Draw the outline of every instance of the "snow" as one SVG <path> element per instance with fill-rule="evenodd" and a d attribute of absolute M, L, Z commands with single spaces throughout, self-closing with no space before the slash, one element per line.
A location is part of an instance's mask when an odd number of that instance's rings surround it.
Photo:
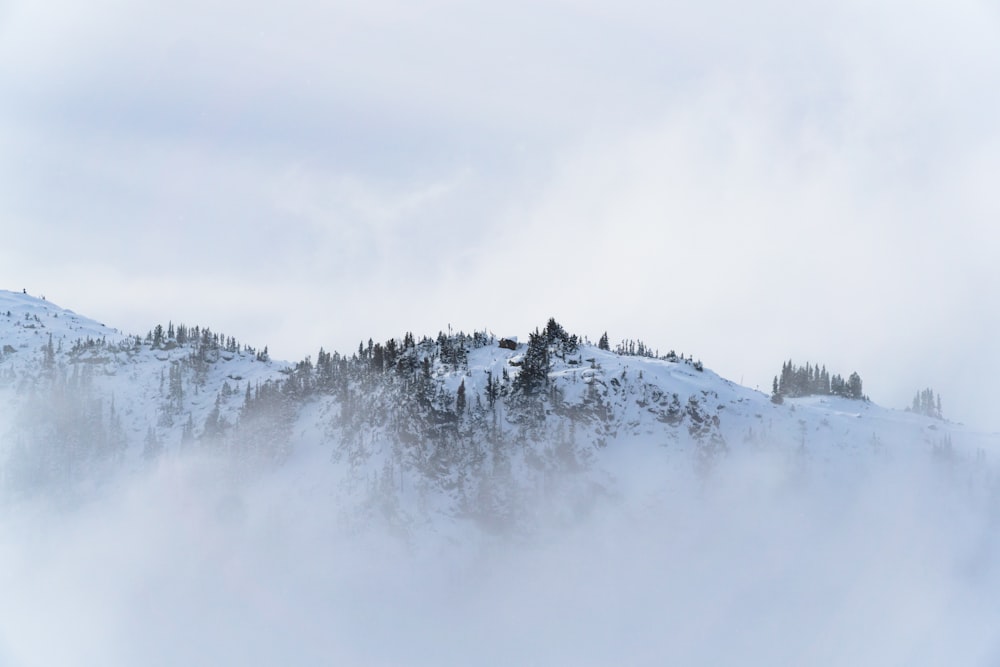
<path fill-rule="evenodd" d="M 671 401 L 684 413 L 693 401 L 708 424 L 717 419 L 717 430 L 731 455 L 768 448 L 791 453 L 833 468 L 856 467 L 858 457 L 928 458 L 947 444 L 947 456 L 978 465 L 992 465 L 999 436 L 970 431 L 962 426 L 908 412 L 882 408 L 871 403 L 830 396 L 791 398 L 776 406 L 767 395 L 719 377 L 709 369 L 699 370 L 689 361 L 627 356 L 585 345 L 565 358 L 553 354 L 550 378 L 565 405 L 582 405 L 594 395 L 607 405 L 609 419 L 602 422 L 588 421 L 576 425 L 577 458 L 588 461 L 589 478 L 606 488 L 614 488 L 634 467 L 684 466 L 665 452 L 693 452 L 687 420 L 677 426 L 666 424 Z M 0 290 L 0 377 L 9 378 L 0 388 L 9 415 L 15 415 L 23 403 L 24 381 L 44 373 L 45 348 L 51 339 L 58 369 L 68 375 L 87 367 L 94 396 L 101 398 L 106 413 L 113 403 L 129 442 L 123 459 L 133 471 L 146 466 L 144 441 L 151 429 L 169 456 L 182 453 L 183 427 L 190 420 L 199 434 L 216 405 L 223 421 L 231 426 L 239 421 L 245 388 L 282 380 L 293 364 L 260 360 L 247 350 L 222 351 L 197 380 L 186 370 L 182 379 L 183 405 L 166 411 L 165 377 L 172 366 L 177 367 L 193 352 L 189 346 L 132 345 L 136 335 L 128 335 L 33 295 Z M 392 446 L 380 429 L 366 435 L 365 456 L 349 466 L 334 463 L 339 445 L 331 428 L 341 410 L 334 397 L 319 395 L 299 409 L 292 427 L 293 453 L 281 472 L 314 489 L 325 488 L 345 505 L 345 514 L 361 501 L 358 493 L 390 468 L 402 493 L 400 512 L 411 520 L 446 526 L 455 520 L 455 496 L 407 485 L 407 477 L 416 474 L 393 461 Z M 467 368 L 453 368 L 436 361 L 431 375 L 446 395 L 454 396 L 463 382 L 470 402 L 484 395 L 488 374 L 498 381 L 506 370 L 512 380 L 518 376 L 525 349 L 507 350 L 494 344 L 469 350 Z M 515 440 L 520 437 L 500 406 L 501 437 Z M 531 475 L 531 460 L 514 458 L 514 475 Z M 72 351 L 78 340 L 103 341 L 103 346 Z"/>
<path fill-rule="evenodd" d="M 561 359 L 554 357 L 550 378 L 567 404 L 580 404 L 593 384 L 612 408 L 613 418 L 608 427 L 613 442 L 645 437 L 660 442 L 670 442 L 656 413 L 673 394 L 683 409 L 693 397 L 710 414 L 718 415 L 720 431 L 732 450 L 740 448 L 746 440 L 763 439 L 795 445 L 810 454 L 828 456 L 841 450 L 859 450 L 864 442 L 878 442 L 895 456 L 924 455 L 947 436 L 954 450 L 966 457 L 995 455 L 997 435 L 977 433 L 955 424 L 903 411 L 886 409 L 870 403 L 829 396 L 786 399 L 783 405 L 772 404 L 767 395 L 719 377 L 708 368 L 698 372 L 691 363 L 621 355 L 584 345 L 577 354 Z M 139 461 L 143 437 L 151 425 L 168 450 L 178 449 L 187 414 L 200 429 L 226 382 L 233 391 L 219 400 L 220 415 L 231 424 L 237 422 L 245 388 L 280 378 L 292 364 L 260 361 L 246 351 L 224 352 L 218 362 L 210 364 L 198 387 L 185 377 L 183 408 L 169 420 L 162 419 L 164 370 L 192 353 L 187 346 L 153 350 L 146 344 L 131 350 L 102 348 L 82 351 L 70 362 L 68 352 L 74 342 L 89 339 L 124 345 L 133 337 L 35 296 L 0 290 L 0 351 L 0 372 L 25 376 L 40 373 L 44 346 L 51 340 L 63 369 L 87 363 L 93 370 L 94 393 L 114 402 L 130 435 L 129 460 Z M 467 370 L 455 370 L 437 362 L 433 377 L 452 396 L 463 381 L 469 398 L 483 395 L 488 372 L 498 380 L 505 370 L 515 379 L 524 353 L 491 345 L 469 351 Z M 289 467 L 299 466 L 298 456 L 330 446 L 325 440 L 326 424 L 339 408 L 322 396 L 318 405 L 301 410 L 294 428 L 301 443 Z M 599 457 L 614 457 L 616 447 L 593 452 Z M 7 402 L 17 405 L 17 393 L 8 385 Z M 584 439 L 597 440 L 595 433 L 583 433 Z M 653 405 L 653 396 L 659 396 L 659 405 Z"/>
<path fill-rule="evenodd" d="M 191 348 L 153 349 L 146 345 L 133 348 L 129 343 L 135 338 L 41 298 L 26 294 L 0 290 L 0 352 L 0 372 L 27 378 L 38 377 L 43 371 L 44 348 L 51 342 L 60 371 L 67 373 L 86 367 L 90 374 L 94 394 L 100 397 L 110 406 L 112 399 L 130 438 L 130 447 L 125 457 L 137 466 L 142 452 L 142 439 L 151 425 L 155 428 L 160 438 L 170 446 L 180 444 L 182 427 L 188 413 L 199 427 L 213 408 L 216 397 L 227 381 L 235 393 L 220 406 L 222 416 L 234 423 L 238 416 L 239 402 L 246 385 L 279 378 L 283 364 L 257 361 L 253 355 L 242 352 L 222 355 L 224 363 L 209 365 L 202 389 L 189 383 L 185 388 L 189 394 L 182 414 L 177 414 L 176 425 L 160 425 L 163 376 L 170 365 L 188 356 Z M 17 385 L 7 382 L 8 400 L 13 406 L 19 403 Z M 90 340 L 102 345 L 71 352 L 74 344 Z"/>
<path fill-rule="evenodd" d="M 509 478 L 490 468 L 497 494 L 507 479 L 522 520 L 510 525 L 486 524 L 460 511 L 459 478 L 471 490 L 477 469 L 448 470 L 430 482 L 396 456 L 388 425 L 372 428 L 349 442 L 338 428 L 343 404 L 322 392 L 303 401 L 294 414 L 291 457 L 266 474 L 240 475 L 204 443 L 182 446 L 182 429 L 189 413 L 199 434 L 215 405 L 231 425 L 239 419 L 246 387 L 284 379 L 294 364 L 261 360 L 247 351 L 221 352 L 198 379 L 184 370 L 182 408 L 164 419 L 170 369 L 184 366 L 191 347 L 157 348 L 35 296 L 0 290 L 0 351 L 0 416 L 0 455 L 13 452 L 31 389 L 49 374 L 87 373 L 104 415 L 113 401 L 129 439 L 121 471 L 52 509 L 42 500 L 8 499 L 0 524 L 0 663 L 7 664 L 475 664 L 996 664 L 994 601 L 1000 590 L 995 471 L 998 437 L 941 420 L 835 396 L 786 398 L 783 404 L 687 362 L 625 356 L 587 346 L 563 358 L 553 354 L 550 381 L 562 398 L 544 403 L 554 437 L 560 410 L 600 398 L 608 419 L 584 418 L 576 426 L 573 470 L 552 470 L 554 443 L 525 440 L 503 404 L 496 423 L 508 455 Z M 492 345 L 469 350 L 467 367 L 433 366 L 433 383 L 451 397 L 463 382 L 469 399 L 484 393 L 488 375 L 517 377 L 522 353 Z M 726 449 L 703 460 L 710 437 L 691 435 L 700 422 L 725 440 Z M 152 462 L 144 456 L 143 440 L 151 428 L 165 449 Z M 675 396 L 683 415 L 677 425 L 666 419 Z M 75 342 L 89 338 L 107 343 L 72 353 Z M 45 362 L 50 337 L 56 350 L 52 364 Z M 57 643 L 50 640 L 55 628 L 68 628 Z"/>

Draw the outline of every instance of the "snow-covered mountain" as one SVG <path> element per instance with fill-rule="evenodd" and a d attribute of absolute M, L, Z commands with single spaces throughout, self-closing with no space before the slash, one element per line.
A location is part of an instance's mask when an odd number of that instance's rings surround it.
<path fill-rule="evenodd" d="M 616 492 L 622 478 L 667 465 L 683 468 L 695 479 L 706 476 L 725 458 L 768 454 L 793 459 L 812 471 L 869 466 L 887 458 L 935 459 L 974 475 L 995 451 L 997 439 L 939 419 L 835 395 L 811 395 L 774 402 L 770 396 L 726 380 L 684 355 L 652 356 L 642 344 L 606 350 L 570 334 L 553 321 L 521 343 L 485 332 L 448 334 L 419 339 L 411 335 L 377 344 L 370 341 L 348 355 L 319 351 L 317 358 L 291 363 L 272 361 L 267 353 L 204 327 L 167 322 L 139 335 L 127 334 L 28 294 L 1 291 L 0 300 L 0 440 L 5 495 L 12 499 L 42 492 L 81 492 L 100 485 L 123 470 L 137 470 L 185 453 L 205 453 L 227 461 L 234 479 L 265 475 L 279 469 L 299 484 L 333 494 L 354 517 L 379 517 L 402 526 L 439 517 L 476 522 L 489 529 L 530 524 L 538 497 L 560 497 L 566 507 L 579 507 Z"/>
<path fill-rule="evenodd" d="M 847 390 L 821 367 L 805 371 L 786 362 L 778 381 L 778 399 L 728 381 L 686 355 L 654 356 L 639 342 L 591 345 L 553 322 L 517 341 L 483 332 L 365 343 L 347 355 L 319 351 L 315 358 L 287 364 L 206 327 L 167 322 L 135 337 L 23 293 L 0 292 L 0 589 L 0 663 L 5 665 L 344 664 L 464 665 L 557 664 L 998 664 L 995 600 L 1000 590 L 996 437 L 913 411 L 892 410 L 834 393 L 862 395 L 859 378 Z"/>

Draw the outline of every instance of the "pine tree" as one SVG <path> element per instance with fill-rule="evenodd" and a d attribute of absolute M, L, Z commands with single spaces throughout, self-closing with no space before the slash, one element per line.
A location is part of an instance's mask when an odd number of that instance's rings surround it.
<path fill-rule="evenodd" d="M 525 395 L 533 395 L 547 386 L 550 363 L 546 337 L 537 330 L 529 335 L 529 342 L 523 360 L 522 366 L 516 381 L 516 385 L 519 391 Z"/>
<path fill-rule="evenodd" d="M 55 364 L 55 350 L 51 333 L 48 336 L 48 341 L 44 347 L 44 364 L 45 368 L 51 370 Z"/>
<path fill-rule="evenodd" d="M 857 372 L 852 372 L 847 381 L 847 397 L 854 399 L 859 399 L 863 398 L 862 380 L 861 379 Z"/>
<path fill-rule="evenodd" d="M 942 419 L 941 399 L 939 395 L 936 396 L 932 389 L 928 388 L 918 392 L 914 397 L 911 409 L 913 412 L 935 418 Z"/>
<path fill-rule="evenodd" d="M 194 429 L 195 427 L 192 414 L 189 411 L 187 420 L 182 428 L 181 441 L 182 447 L 186 447 L 194 442 Z M 249 383 L 248 388 L 249 390 Z"/>
<path fill-rule="evenodd" d="M 459 416 L 461 416 L 465 413 L 467 401 L 466 398 L 466 391 L 464 379 L 463 379 L 458 387 L 456 397 L 456 411 Z"/>
<path fill-rule="evenodd" d="M 598 344 L 598 348 L 601 350 L 610 351 L 610 349 L 607 332 L 605 331 L 600 338 Z"/>
<path fill-rule="evenodd" d="M 491 410 L 495 407 L 496 401 L 499 395 L 499 383 L 493 376 L 492 371 L 487 370 L 486 394 L 487 402 Z"/>

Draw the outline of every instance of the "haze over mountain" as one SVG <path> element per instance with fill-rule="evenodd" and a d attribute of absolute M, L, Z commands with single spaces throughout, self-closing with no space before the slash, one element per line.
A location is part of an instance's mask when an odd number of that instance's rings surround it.
<path fill-rule="evenodd" d="M 140 335 L 128 335 L 27 294 L 1 292 L 0 372 L 8 399 L 7 492 L 31 494 L 37 487 L 67 490 L 121 468 L 133 470 L 182 453 L 212 453 L 230 460 L 238 477 L 274 468 L 302 466 L 332 486 L 332 469 L 344 467 L 354 501 L 381 502 L 404 523 L 418 504 L 435 516 L 519 522 L 524 512 L 515 499 L 525 490 L 545 487 L 554 477 L 583 478 L 589 486 L 614 495 L 613 470 L 626 451 L 641 449 L 650 461 L 664 459 L 705 476 L 722 457 L 747 455 L 762 448 L 831 465 L 854 465 L 877 456 L 920 458 L 935 454 L 964 459 L 984 457 L 997 439 L 940 419 L 940 401 L 929 388 L 909 411 L 887 410 L 867 401 L 859 373 L 832 373 L 819 364 L 784 362 L 769 395 L 722 379 L 693 357 L 671 350 L 661 353 L 641 341 L 626 340 L 612 348 L 605 333 L 596 345 L 564 329 L 554 318 L 519 342 L 487 332 L 440 332 L 434 337 L 405 335 L 377 343 L 371 340 L 347 354 L 320 349 L 316 355 L 293 363 L 271 360 L 267 347 L 257 348 L 205 326 L 165 322 Z M 317 464 L 317 458 L 332 460 L 337 466 Z"/>
<path fill-rule="evenodd" d="M 1000 653 L 995 631 L 998 574 L 996 438 L 941 419 L 933 391 L 922 391 L 909 411 L 886 409 L 864 399 L 860 375 L 784 361 L 773 396 L 722 379 L 696 357 L 635 341 L 591 343 L 551 321 L 517 340 L 485 332 L 411 335 L 289 363 L 206 326 L 167 321 L 135 336 L 24 293 L 0 292 L 0 455 L 3 515 L 0 521 L 0 662 L 13 665 L 330 664 L 522 664 L 809 663 L 993 664 Z"/>
<path fill-rule="evenodd" d="M 698 1 L 314 2 L 0 0 L 0 287 L 0 372 L 0 665 L 457 665 L 1000 664 L 996 394 L 991 378 L 1000 377 L 1000 281 L 995 252 L 1000 242 L 1000 5 L 994 0 L 935 2 Z"/>

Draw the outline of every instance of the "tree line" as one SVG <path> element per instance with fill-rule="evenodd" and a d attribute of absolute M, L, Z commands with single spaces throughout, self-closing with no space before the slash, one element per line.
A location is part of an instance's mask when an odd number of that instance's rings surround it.
<path fill-rule="evenodd" d="M 814 395 L 831 395 L 854 399 L 865 399 L 862 380 L 858 372 L 852 372 L 846 380 L 839 374 L 830 375 L 825 366 L 813 365 L 808 362 L 804 365 L 798 367 L 791 359 L 783 364 L 780 375 L 774 377 L 772 388 L 772 400 L 777 403 L 781 403 L 785 397 L 793 398 Z"/>

